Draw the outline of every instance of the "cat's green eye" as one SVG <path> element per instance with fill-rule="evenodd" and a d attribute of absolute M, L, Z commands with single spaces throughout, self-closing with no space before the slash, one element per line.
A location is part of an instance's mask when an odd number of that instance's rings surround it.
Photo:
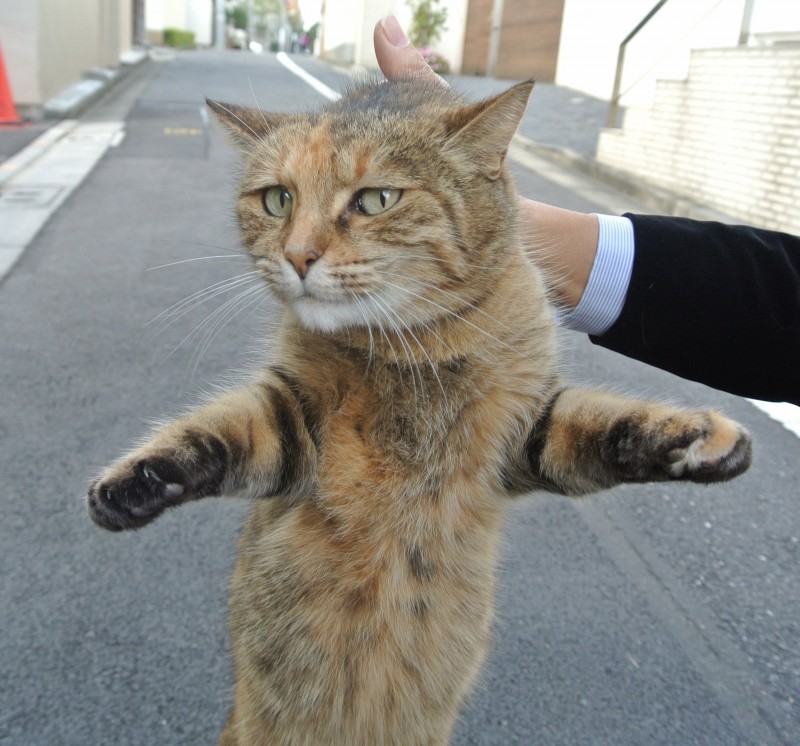
<path fill-rule="evenodd" d="M 278 185 L 269 187 L 263 190 L 262 195 L 262 200 L 264 208 L 268 214 L 277 217 L 286 217 L 291 213 L 292 207 L 292 197 L 288 190 L 283 186 Z"/>
<path fill-rule="evenodd" d="M 384 188 L 368 188 L 359 192 L 356 196 L 355 205 L 357 210 L 362 213 L 368 215 L 376 215 L 386 211 L 395 205 L 399 200 L 402 194 L 402 190 L 398 189 Z"/>

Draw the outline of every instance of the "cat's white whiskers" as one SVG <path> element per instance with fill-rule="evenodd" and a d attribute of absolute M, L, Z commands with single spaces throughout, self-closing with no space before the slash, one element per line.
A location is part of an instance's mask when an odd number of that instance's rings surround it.
<path fill-rule="evenodd" d="M 225 251 L 232 255 L 236 255 L 247 258 L 251 257 L 250 253 L 241 249 L 231 248 L 227 246 L 190 240 L 180 239 L 160 238 L 159 242 L 180 244 L 183 245 L 201 247 L 208 249 L 215 249 L 221 251 Z"/>
<path fill-rule="evenodd" d="M 450 353 L 456 355 L 455 351 L 436 330 L 435 324 L 429 319 L 423 317 L 421 318 L 414 313 L 412 309 L 406 308 L 405 310 L 412 318 L 416 325 L 425 330 L 425 332 L 435 337 L 439 344 Z"/>
<path fill-rule="evenodd" d="M 374 356 L 374 341 L 372 331 L 372 327 L 367 318 L 368 310 L 365 306 L 366 305 L 356 293 L 351 290 L 350 293 L 352 299 L 365 315 L 366 326 L 368 334 L 369 340 L 368 367 L 372 363 Z"/>
<path fill-rule="evenodd" d="M 447 290 L 433 283 L 418 280 L 423 286 L 427 288 L 451 297 L 472 310 L 484 316 L 492 323 L 511 331 L 508 326 L 485 311 L 475 304 L 467 300 L 458 294 Z M 381 274 L 388 274 L 380 270 L 375 270 Z M 398 274 L 393 272 L 389 275 L 394 277 Z"/>
<path fill-rule="evenodd" d="M 161 362 L 165 362 L 170 358 L 185 344 L 209 323 L 209 321 L 225 311 L 230 305 L 245 296 L 254 295 L 262 290 L 260 285 L 255 285 L 242 291 L 212 312 L 202 321 L 193 328 L 170 352 Z"/>
<path fill-rule="evenodd" d="M 391 324 L 398 339 L 403 348 L 403 353 L 408 361 L 408 365 L 411 370 L 411 383 L 414 388 L 414 397 L 416 398 L 419 394 L 417 387 L 417 379 L 419 379 L 420 388 L 424 390 L 425 386 L 425 382 L 422 377 L 419 367 L 414 359 L 414 352 L 411 347 L 402 330 L 395 321 L 395 319 L 405 326 L 402 320 L 390 306 L 375 295 L 370 297 L 383 309 L 387 321 Z"/>
<path fill-rule="evenodd" d="M 389 347 L 397 365 L 398 373 L 401 383 L 403 383 L 402 365 L 401 364 L 395 349 L 391 342 L 389 336 L 384 328 L 380 317 L 373 311 L 369 307 L 369 303 L 364 301 L 363 306 L 369 316 L 374 319 L 378 329 Z M 369 300 L 374 300 L 373 296 L 368 296 Z M 371 326 L 368 322 L 367 327 Z M 372 339 L 371 334 L 370 335 L 370 339 Z"/>
<path fill-rule="evenodd" d="M 422 353 L 429 363 L 432 373 L 436 380 L 442 393 L 444 399 L 446 400 L 446 393 L 436 366 L 424 346 L 415 334 L 410 326 L 394 311 L 392 312 L 416 343 Z M 428 328 L 424 325 L 423 323 L 423 328 Z M 411 315 L 414 316 L 413 312 Z"/>
<path fill-rule="evenodd" d="M 247 78 L 248 84 L 256 106 L 256 110 L 261 118 L 264 125 L 265 125 L 265 129 L 269 129 L 269 124 L 263 109 L 260 106 L 254 90 L 250 76 L 248 74 Z M 263 140 L 263 137 L 259 137 L 259 139 Z"/>
<path fill-rule="evenodd" d="M 255 271 L 251 271 L 213 284 L 196 292 L 162 312 L 146 325 L 152 324 L 160 320 L 164 322 L 162 328 L 155 333 L 157 337 L 173 323 L 202 304 L 213 298 L 237 288 L 254 282 L 259 273 Z"/>
<path fill-rule="evenodd" d="M 437 367 L 425 347 L 414 332 L 413 327 L 406 322 L 396 311 L 385 304 L 382 304 L 386 311 L 393 316 L 412 338 L 417 345 L 429 364 L 445 399 L 446 399 L 446 393 L 439 375 Z M 444 348 L 452 352 L 452 349 L 425 319 L 420 320 L 418 316 L 409 309 L 406 309 L 417 325 L 436 338 Z M 377 303 L 378 299 L 372 296 Z"/>
<path fill-rule="evenodd" d="M 235 120 L 239 122 L 242 126 L 251 132 L 254 136 L 259 141 L 263 139 L 261 135 L 254 130 L 251 126 L 240 117 L 222 103 L 216 102 L 217 106 L 228 114 Z"/>
<path fill-rule="evenodd" d="M 447 314 L 459 320 L 468 326 L 479 332 L 495 342 L 508 349 L 513 351 L 513 347 L 479 326 L 466 319 L 461 315 L 422 295 L 384 279 L 380 281 L 389 286 L 404 291 L 410 295 L 431 305 Z M 470 304 L 463 301 L 466 306 L 470 306 Z"/>
<path fill-rule="evenodd" d="M 258 286 L 254 286 L 241 291 L 211 312 L 198 324 L 193 329 L 184 339 L 181 343 L 182 346 L 190 339 L 205 329 L 207 335 L 209 327 L 213 330 L 217 328 L 217 324 L 221 318 L 225 318 L 229 311 L 234 308 L 245 298 L 255 298 L 260 292 L 261 288 Z"/>
<path fill-rule="evenodd" d="M 404 253 L 392 253 L 391 257 L 386 259 L 393 263 L 398 259 L 418 259 L 456 266 L 456 264 L 472 269 L 485 270 L 493 270 L 497 268 L 486 265 L 480 265 L 465 261 L 457 261 L 443 257 L 437 257 L 430 254 L 422 253 L 418 254 L 402 252 Z"/>
<path fill-rule="evenodd" d="M 187 263 L 206 260 L 212 260 L 223 259 L 232 262 L 240 261 L 239 257 L 228 255 L 214 255 L 212 256 L 207 256 L 195 257 L 177 261 L 149 268 L 145 271 L 153 271 Z"/>
<path fill-rule="evenodd" d="M 417 381 L 414 372 L 414 365 L 413 354 L 410 354 L 408 343 L 397 325 L 391 317 L 391 310 L 387 304 L 375 295 L 369 295 L 370 299 L 382 312 L 383 317 L 390 326 L 395 336 L 400 343 L 400 347 L 411 371 L 411 384 L 414 389 L 414 396 L 417 397 Z M 397 368 L 402 380 L 402 366 L 398 359 L 397 364 Z M 389 338 L 384 334 L 388 343 Z"/>
<path fill-rule="evenodd" d="M 263 296 L 261 286 L 256 286 L 243 291 L 228 301 L 215 312 L 207 318 L 206 322 L 210 321 L 213 316 L 220 312 L 218 317 L 208 328 L 200 345 L 193 354 L 194 363 L 192 367 L 190 378 L 194 378 L 199 363 L 219 333 L 240 313 L 249 306 L 256 306 Z"/>
<path fill-rule="evenodd" d="M 437 292 L 441 293 L 459 301 L 472 310 L 485 317 L 494 324 L 511 332 L 511 328 L 475 304 L 466 300 L 457 294 L 434 285 L 428 285 L 429 288 Z"/>
<path fill-rule="evenodd" d="M 197 291 L 171 306 L 163 311 L 151 320 L 148 325 L 153 323 L 163 317 L 171 315 L 181 310 L 184 305 L 189 304 L 202 298 L 207 294 L 209 298 L 219 291 L 224 291 L 229 286 L 234 286 L 251 280 L 259 273 L 256 271 L 249 271 L 249 272 L 224 279 Z"/>

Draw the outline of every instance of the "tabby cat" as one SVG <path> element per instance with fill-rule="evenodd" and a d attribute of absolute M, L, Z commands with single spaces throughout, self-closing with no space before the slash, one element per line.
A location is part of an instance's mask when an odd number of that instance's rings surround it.
<path fill-rule="evenodd" d="M 318 112 L 290 115 L 207 102 L 241 150 L 243 164 L 237 207 L 243 241 L 270 292 L 283 303 L 283 319 L 270 364 L 252 384 L 231 391 L 157 430 L 146 443 L 110 466 L 88 489 L 91 519 L 108 530 L 139 529 L 169 507 L 209 496 L 245 496 L 253 499 L 231 585 L 230 622 L 235 669 L 235 701 L 219 743 L 309 746 L 446 745 L 458 710 L 488 650 L 503 499 L 539 490 L 575 496 L 625 483 L 662 480 L 721 481 L 742 473 L 751 461 L 750 437 L 742 427 L 712 411 L 688 411 L 564 385 L 557 367 L 552 318 L 540 272 L 522 252 L 517 225 L 517 196 L 503 159 L 533 87 L 528 82 L 474 105 L 437 83 L 399 81 L 363 86 Z"/>

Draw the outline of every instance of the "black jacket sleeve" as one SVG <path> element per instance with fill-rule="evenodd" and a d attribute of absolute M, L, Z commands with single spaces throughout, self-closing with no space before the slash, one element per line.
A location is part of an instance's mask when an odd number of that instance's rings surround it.
<path fill-rule="evenodd" d="M 635 255 L 631 280 L 620 318 L 601 336 L 592 337 L 592 342 L 709 386 L 747 397 L 800 404 L 800 238 L 786 234 L 740 226 L 667 217 L 626 215 L 634 224 Z"/>

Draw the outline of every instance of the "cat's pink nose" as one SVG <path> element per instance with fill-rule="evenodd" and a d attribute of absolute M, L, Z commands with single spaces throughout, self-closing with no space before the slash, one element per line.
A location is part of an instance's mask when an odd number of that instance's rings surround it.
<path fill-rule="evenodd" d="M 287 259 L 293 266 L 301 280 L 305 279 L 308 273 L 311 264 L 321 256 L 321 253 L 313 249 L 303 249 L 299 250 L 284 251 Z"/>

